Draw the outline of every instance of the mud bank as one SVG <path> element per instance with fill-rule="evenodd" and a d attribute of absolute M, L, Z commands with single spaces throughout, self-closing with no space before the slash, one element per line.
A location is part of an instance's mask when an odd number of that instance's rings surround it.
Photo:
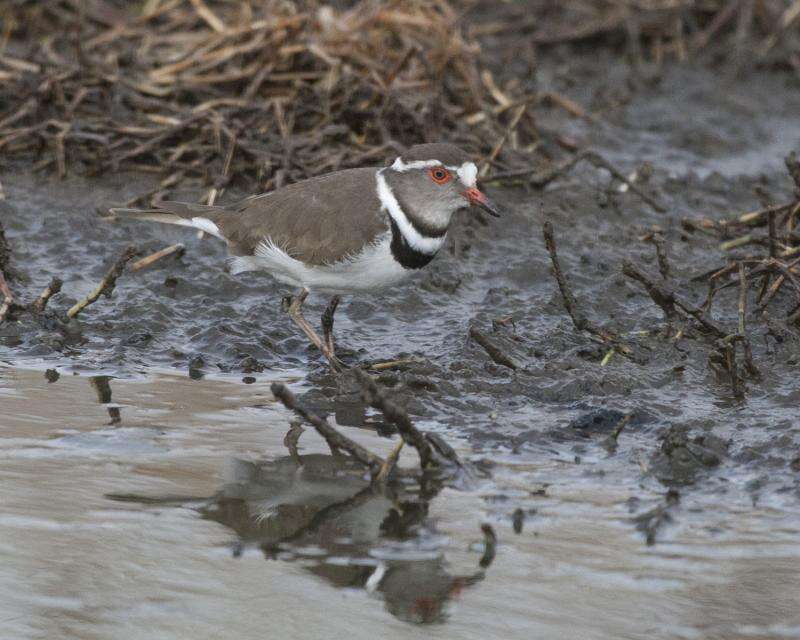
<path fill-rule="evenodd" d="M 474 484 L 436 494 L 408 537 L 405 552 L 425 555 L 423 568 L 402 557 L 398 591 L 367 588 L 389 536 L 375 524 L 387 505 L 367 500 L 359 514 L 370 534 L 348 547 L 321 534 L 302 539 L 311 556 L 284 548 L 266 562 L 263 546 L 347 495 L 319 496 L 319 486 L 295 486 L 285 477 L 295 470 L 281 441 L 289 419 L 264 392 L 271 380 L 290 378 L 307 403 L 385 454 L 392 441 L 348 386 L 337 381 L 280 312 L 281 287 L 259 274 L 227 275 L 222 246 L 175 229 L 98 222 L 96 209 L 148 190 L 146 178 L 126 176 L 56 182 L 18 171 L 0 176 L 7 197 L 0 205 L 18 276 L 15 293 L 32 299 L 54 274 L 65 283 L 48 308 L 65 309 L 90 290 L 124 247 L 133 241 L 147 251 L 182 241 L 186 254 L 121 278 L 113 297 L 91 307 L 70 336 L 33 317 L 0 326 L 4 425 L 9 497 L 3 538 L 17 575 L 46 576 L 27 582 L 8 614 L 30 638 L 52 618 L 69 629 L 131 636 L 122 599 L 149 592 L 165 593 L 139 612 L 168 633 L 183 633 L 215 601 L 224 614 L 206 627 L 246 635 L 260 625 L 252 615 L 291 611 L 284 624 L 339 625 L 353 636 L 353 620 L 387 622 L 398 638 L 410 633 L 400 620 L 425 621 L 425 612 L 392 597 L 416 580 L 440 585 L 430 597 L 431 621 L 448 621 L 433 636 L 544 637 L 782 637 L 800 633 L 799 590 L 784 569 L 796 563 L 796 538 L 800 528 L 799 332 L 778 323 L 794 303 L 788 288 L 776 297 L 769 315 L 749 318 L 753 358 L 761 373 L 739 398 L 709 364 L 714 348 L 692 334 L 664 339 L 664 315 L 641 287 L 620 273 L 626 258 L 658 274 L 655 248 L 639 239 L 656 225 L 664 236 L 673 282 L 696 304 L 706 296 L 706 284 L 691 279 L 724 263 L 718 236 L 687 231 L 683 217 L 725 218 L 763 206 L 757 190 L 780 203 L 793 191 L 781 159 L 800 144 L 800 93 L 794 79 L 766 72 L 737 81 L 698 67 L 672 67 L 657 83 L 633 86 L 623 66 L 598 80 L 596 62 L 572 58 L 545 68 L 539 81 L 592 108 L 594 121 L 569 119 L 556 108 L 539 123 L 604 154 L 615 165 L 640 176 L 638 184 L 665 208 L 662 214 L 591 165 L 581 164 L 544 190 L 498 189 L 492 195 L 513 213 L 496 223 L 463 217 L 442 254 L 417 279 L 382 296 L 345 300 L 337 314 L 337 334 L 345 362 L 411 360 L 380 375 L 423 427 L 446 437 L 473 469 Z M 598 326 L 613 328 L 633 349 L 629 358 L 575 330 L 564 310 L 540 231 L 545 217 L 553 222 L 561 263 L 583 312 Z M 281 485 L 306 496 L 280 503 L 315 506 L 278 511 L 275 532 L 247 529 L 246 522 Z M 500 539 L 495 561 L 479 578 L 480 521 L 493 523 Z M 721 327 L 737 326 L 736 287 L 718 293 L 711 315 Z M 44 570 L 39 551 L 62 529 L 64 568 Z M 62 596 L 73 566 L 98 566 L 88 590 Z M 511 359 L 513 367 L 497 364 L 469 334 L 474 326 Z M 122 558 L 123 587 L 108 592 L 100 568 Z M 108 376 L 111 397 L 101 409 L 86 376 Z M 149 495 L 155 503 L 109 501 L 108 493 Z M 301 455 L 324 453 L 306 433 Z M 320 478 L 340 471 L 316 457 Z M 224 478 L 224 461 L 233 456 L 240 471 Z M 104 540 L 100 548 L 84 544 L 88 531 Z M 47 387 L 45 368 L 61 375 Z M 341 527 L 352 538 L 353 520 Z"/>

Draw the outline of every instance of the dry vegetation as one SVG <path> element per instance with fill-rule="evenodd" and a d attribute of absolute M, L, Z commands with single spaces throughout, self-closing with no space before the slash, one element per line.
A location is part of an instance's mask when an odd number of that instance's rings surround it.
<path fill-rule="evenodd" d="M 447 138 L 483 155 L 483 171 L 514 176 L 527 172 L 533 184 L 544 182 L 561 165 L 540 148 L 534 110 L 541 104 L 556 105 L 579 117 L 591 117 L 565 97 L 535 90 L 536 47 L 589 40 L 614 47 L 642 65 L 708 51 L 751 51 L 759 61 L 800 67 L 796 50 L 800 3 L 777 0 L 630 0 L 490 3 L 480 1 L 310 2 L 235 0 L 149 0 L 139 3 L 105 0 L 8 0 L 0 10 L 0 159 L 23 158 L 38 170 L 94 174 L 126 167 L 161 173 L 160 192 L 188 178 L 201 178 L 206 183 L 205 200 L 214 201 L 232 178 L 252 190 L 267 190 L 291 181 L 345 167 L 380 162 L 404 144 Z M 504 65 L 511 57 L 529 73 L 503 73 Z"/>

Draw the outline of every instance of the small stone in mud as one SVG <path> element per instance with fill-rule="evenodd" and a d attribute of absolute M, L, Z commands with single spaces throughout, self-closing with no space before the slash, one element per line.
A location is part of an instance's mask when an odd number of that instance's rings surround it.
<path fill-rule="evenodd" d="M 242 382 L 245 384 L 252 384 L 256 382 L 256 378 L 252 376 L 246 376 L 242 378 Z"/>
<path fill-rule="evenodd" d="M 202 378 L 204 374 L 203 375 L 202 369 L 205 365 L 205 361 L 202 357 L 198 355 L 193 357 L 189 362 L 188 366 L 189 372 L 189 377 L 192 379 L 197 380 Z"/>
<path fill-rule="evenodd" d="M 247 354 L 239 363 L 239 367 L 244 373 L 264 372 L 265 366 L 261 362 L 251 355 Z"/>
<path fill-rule="evenodd" d="M 425 376 L 411 375 L 405 377 L 405 383 L 408 388 L 434 392 L 439 390 L 437 384 L 431 379 Z"/>
<path fill-rule="evenodd" d="M 153 339 L 153 335 L 149 333 L 145 332 L 139 332 L 131 335 L 124 339 L 123 344 L 130 346 L 145 346 Z"/>
<path fill-rule="evenodd" d="M 525 512 L 521 508 L 517 508 L 512 515 L 512 523 L 513 529 L 516 534 L 520 534 L 522 531 L 525 518 Z"/>
<path fill-rule="evenodd" d="M 579 430 L 587 434 L 604 432 L 609 431 L 615 427 L 626 415 L 618 410 L 602 408 L 596 408 L 572 420 L 569 425 L 571 428 Z"/>
<path fill-rule="evenodd" d="M 690 439 L 687 426 L 683 425 L 673 425 L 663 438 L 661 450 L 654 456 L 652 466 L 655 476 L 662 482 L 668 484 L 690 484 L 694 482 L 696 476 L 701 470 L 719 465 L 728 448 L 727 442 L 712 434 L 703 434 Z"/>
<path fill-rule="evenodd" d="M 800 456 L 796 456 L 791 462 L 790 465 L 791 470 L 796 472 L 800 472 Z"/>
<path fill-rule="evenodd" d="M 45 377 L 48 383 L 54 383 L 61 377 L 57 370 L 53 369 L 47 369 L 45 372 Z"/>

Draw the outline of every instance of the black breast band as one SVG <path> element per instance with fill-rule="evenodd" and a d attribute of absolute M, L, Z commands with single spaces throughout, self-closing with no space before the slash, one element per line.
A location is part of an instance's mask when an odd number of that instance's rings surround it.
<path fill-rule="evenodd" d="M 419 269 L 424 267 L 435 257 L 436 252 L 430 254 L 419 251 L 410 246 L 400 231 L 395 221 L 389 215 L 392 237 L 390 247 L 391 252 L 394 258 L 406 269 Z"/>

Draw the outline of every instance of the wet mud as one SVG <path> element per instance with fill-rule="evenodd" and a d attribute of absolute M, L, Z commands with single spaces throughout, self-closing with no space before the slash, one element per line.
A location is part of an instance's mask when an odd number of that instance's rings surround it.
<path fill-rule="evenodd" d="M 583 162 L 544 189 L 489 188 L 510 214 L 495 222 L 464 212 L 441 255 L 415 279 L 379 296 L 343 299 L 335 320 L 341 358 L 349 364 L 400 361 L 376 374 L 423 428 L 444 438 L 471 468 L 472 483 L 424 494 L 418 486 L 388 501 L 321 448 L 303 451 L 316 434 L 302 435 L 303 473 L 277 436 L 262 442 L 264 422 L 286 431 L 289 419 L 265 391 L 271 381 L 287 380 L 308 406 L 387 452 L 393 430 L 361 402 L 357 386 L 346 376 L 336 378 L 279 309 L 284 288 L 262 274 L 227 275 L 221 243 L 173 228 L 99 220 L 97 210 L 148 190 L 153 184 L 140 174 L 57 182 L 19 170 L 0 176 L 6 196 L 0 210 L 12 252 L 15 294 L 33 300 L 54 275 L 65 283 L 42 317 L 28 315 L 0 326 L 0 385 L 15 403 L 5 410 L 4 456 L 16 462 L 9 487 L 34 493 L 26 447 L 47 447 L 53 480 L 73 458 L 112 455 L 115 480 L 75 489 L 97 508 L 116 514 L 101 522 L 155 513 L 181 521 L 172 533 L 199 537 L 189 565 L 172 564 L 189 581 L 193 565 L 208 581 L 201 599 L 210 598 L 243 565 L 242 594 L 267 570 L 300 600 L 304 584 L 360 621 L 434 622 L 460 637 L 523 637 L 531 627 L 548 637 L 567 637 L 576 624 L 592 637 L 785 637 L 800 634 L 800 591 L 781 567 L 796 565 L 800 514 L 800 376 L 800 330 L 781 322 L 795 303 L 788 287 L 775 297 L 767 314 L 748 317 L 753 360 L 759 370 L 738 397 L 714 363 L 715 346 L 694 334 L 666 337 L 664 314 L 640 285 L 621 274 L 624 259 L 658 275 L 658 254 L 642 237 L 657 226 L 664 238 L 672 283 L 697 305 L 706 297 L 706 284 L 692 278 L 726 264 L 717 236 L 686 230 L 682 218 L 728 218 L 763 206 L 759 193 L 781 203 L 793 194 L 782 158 L 800 145 L 800 85 L 781 73 L 763 72 L 739 79 L 696 67 L 670 67 L 656 80 L 631 80 L 629 68 L 572 57 L 545 65 L 539 82 L 588 106 L 593 120 L 571 119 L 557 109 L 544 113 L 539 125 L 601 152 L 614 165 L 639 176 L 637 185 L 665 209 L 658 211 L 603 170 Z M 181 426 L 166 427 L 141 396 L 128 408 L 114 390 L 142 384 L 166 370 L 184 381 L 164 385 L 202 430 L 206 476 L 147 481 L 134 460 L 156 445 L 163 459 L 157 478 L 181 455 Z M 112 297 L 99 300 L 64 331 L 55 315 L 86 295 L 131 242 L 147 253 L 181 242 L 187 251 L 120 278 Z M 615 332 L 632 351 L 625 356 L 572 325 L 556 285 L 540 227 L 551 220 L 561 265 L 582 312 L 598 327 Z M 31 417 L 86 376 L 101 409 L 74 434 L 54 435 L 81 420 L 41 418 L 43 434 L 31 434 Z M 736 331 L 738 291 L 732 287 L 717 294 L 711 314 L 717 325 Z M 483 567 L 482 522 L 492 523 L 500 539 L 494 561 Z M 235 394 L 234 409 L 213 401 L 206 414 L 196 406 L 192 383 L 207 396 Z M 248 423 L 244 458 L 237 439 L 226 439 L 230 424 Z M 225 543 L 200 569 L 207 538 Z M 228 478 L 214 476 L 231 455 L 237 459 Z M 326 300 L 310 298 L 308 318 L 322 312 Z M 334 596 L 334 586 L 359 592 L 355 600 Z M 294 601 L 316 625 L 322 614 Z M 389 628 L 389 637 L 407 637 L 402 626 Z M 21 519 L 23 500 L 5 517 Z M 593 635 L 584 626 L 589 619 L 601 620 Z M 601 82 L 596 64 L 611 70 Z"/>

